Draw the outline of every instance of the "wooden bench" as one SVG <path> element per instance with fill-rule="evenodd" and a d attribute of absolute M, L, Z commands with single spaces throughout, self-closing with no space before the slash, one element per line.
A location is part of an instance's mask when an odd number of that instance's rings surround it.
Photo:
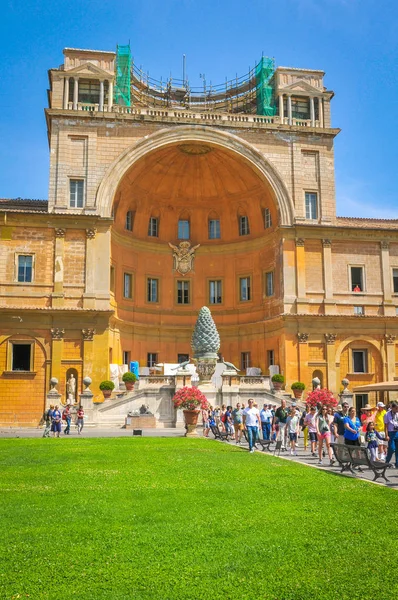
<path fill-rule="evenodd" d="M 228 437 L 231 435 L 228 432 L 220 431 L 218 427 L 212 424 L 210 428 L 216 440 L 217 439 L 223 441 L 228 441 Z"/>
<path fill-rule="evenodd" d="M 348 450 L 349 446 L 344 444 L 332 443 L 331 446 L 333 449 L 335 457 L 338 463 L 341 468 L 341 474 L 345 471 L 349 471 L 353 474 L 353 470 L 351 465 L 352 459 L 351 461 L 351 456 Z"/>
<path fill-rule="evenodd" d="M 260 444 L 262 451 L 264 451 L 266 450 L 270 452 L 272 451 L 270 447 L 274 442 L 272 440 L 268 440 L 260 439 L 260 438 L 256 440 L 256 443 Z"/>
<path fill-rule="evenodd" d="M 379 478 L 383 478 L 386 482 L 390 482 L 385 475 L 386 469 L 390 468 L 390 464 L 383 461 L 378 460 L 374 461 L 370 458 L 370 453 L 368 449 L 364 447 L 356 446 L 347 446 L 348 451 L 350 455 L 351 461 L 351 465 L 354 467 L 358 467 L 359 472 L 363 472 L 362 466 L 373 471 L 374 476 L 373 481 L 375 481 Z"/>

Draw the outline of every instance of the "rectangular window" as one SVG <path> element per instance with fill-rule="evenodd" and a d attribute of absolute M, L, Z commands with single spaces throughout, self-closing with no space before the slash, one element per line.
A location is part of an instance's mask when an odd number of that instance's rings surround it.
<path fill-rule="evenodd" d="M 274 350 L 268 350 L 267 353 L 267 359 L 268 367 L 269 367 L 275 364 L 274 359 Z"/>
<path fill-rule="evenodd" d="M 123 364 L 129 365 L 130 363 L 130 351 L 123 351 Z"/>
<path fill-rule="evenodd" d="M 356 292 L 364 292 L 364 267 L 357 267 L 351 266 L 350 269 L 351 287 L 351 291 Z"/>
<path fill-rule="evenodd" d="M 110 266 L 110 291 L 113 293 L 115 293 L 115 268 L 114 266 Z"/>
<path fill-rule="evenodd" d="M 70 208 L 83 208 L 84 200 L 84 180 L 80 179 L 70 179 Z"/>
<path fill-rule="evenodd" d="M 17 278 L 18 282 L 32 282 L 33 278 L 33 255 L 18 255 L 18 271 Z"/>
<path fill-rule="evenodd" d="M 367 350 L 353 350 L 352 353 L 353 373 L 368 373 L 367 366 Z"/>
<path fill-rule="evenodd" d="M 269 272 L 267 273 L 266 274 L 266 297 L 273 296 L 274 292 L 274 274 L 273 272 Z"/>
<path fill-rule="evenodd" d="M 33 371 L 33 343 L 19 343 L 11 342 L 12 352 L 12 356 L 11 371 Z"/>
<path fill-rule="evenodd" d="M 178 361 L 177 359 L 178 364 L 180 364 L 189 360 L 189 355 L 184 353 L 179 353 L 178 356 Z"/>
<path fill-rule="evenodd" d="M 208 235 L 209 239 L 220 239 L 220 220 L 216 219 L 210 219 L 208 222 Z"/>
<path fill-rule="evenodd" d="M 211 280 L 209 283 L 209 300 L 210 304 L 221 304 L 222 302 L 222 281 L 220 280 Z"/>
<path fill-rule="evenodd" d="M 264 228 L 268 228 L 272 227 L 272 219 L 270 210 L 267 208 L 265 208 L 264 211 Z"/>
<path fill-rule="evenodd" d="M 132 297 L 132 274 L 128 273 L 124 273 L 123 295 L 125 299 L 126 298 L 131 299 Z"/>
<path fill-rule="evenodd" d="M 241 236 L 248 235 L 250 234 L 249 221 L 247 216 L 240 216 L 239 219 L 239 235 Z"/>
<path fill-rule="evenodd" d="M 240 301 L 247 301 L 251 300 L 251 284 L 250 277 L 244 277 L 239 279 L 240 295 Z"/>
<path fill-rule="evenodd" d="M 355 406 L 357 414 L 359 415 L 361 414 L 361 410 L 365 405 L 369 403 L 369 399 L 368 394 L 355 394 Z"/>
<path fill-rule="evenodd" d="M 152 368 L 150 367 L 154 367 L 157 363 L 158 365 L 158 354 L 156 353 L 147 353 L 147 367 Z"/>
<path fill-rule="evenodd" d="M 129 231 L 132 231 L 133 229 L 134 215 L 133 211 L 127 211 L 126 216 L 125 229 Z"/>
<path fill-rule="evenodd" d="M 317 193 L 307 192 L 305 194 L 305 205 L 306 219 L 312 220 L 316 220 L 318 218 L 317 201 Z"/>
<path fill-rule="evenodd" d="M 241 355 L 241 370 L 244 371 L 251 366 L 251 353 L 249 352 L 242 352 Z"/>
<path fill-rule="evenodd" d="M 148 236 L 153 237 L 158 237 L 159 229 L 158 224 L 159 226 L 158 219 L 159 218 L 152 217 L 149 219 L 148 232 Z"/>
<path fill-rule="evenodd" d="M 177 280 L 177 303 L 180 304 L 189 304 L 190 302 L 190 282 L 185 280 L 183 281 L 179 280 L 178 282 Z"/>
<path fill-rule="evenodd" d="M 354 315 L 358 315 L 360 316 L 365 314 L 365 311 L 364 306 L 354 306 Z"/>
<path fill-rule="evenodd" d="M 158 279 L 151 278 L 147 278 L 147 300 L 148 302 L 157 303 L 158 301 Z"/>
<path fill-rule="evenodd" d="M 188 220 L 179 220 L 178 223 L 178 239 L 187 240 L 191 239 L 190 238 L 190 224 Z"/>
<path fill-rule="evenodd" d="M 393 272 L 393 291 L 394 293 L 398 293 L 398 269 L 394 267 Z"/>

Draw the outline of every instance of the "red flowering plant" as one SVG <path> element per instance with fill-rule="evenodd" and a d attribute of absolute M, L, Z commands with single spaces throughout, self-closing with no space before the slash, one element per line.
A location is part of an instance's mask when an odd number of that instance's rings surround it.
<path fill-rule="evenodd" d="M 193 410 L 202 409 L 208 409 L 209 405 L 206 397 L 198 388 L 185 386 L 178 390 L 175 394 L 173 398 L 174 407 L 177 409 Z"/>
<path fill-rule="evenodd" d="M 323 406 L 337 407 L 338 401 L 334 397 L 332 392 L 326 388 L 321 389 L 316 389 L 309 393 L 306 398 L 305 402 L 312 406 L 317 406 L 317 404 L 321 404 Z"/>

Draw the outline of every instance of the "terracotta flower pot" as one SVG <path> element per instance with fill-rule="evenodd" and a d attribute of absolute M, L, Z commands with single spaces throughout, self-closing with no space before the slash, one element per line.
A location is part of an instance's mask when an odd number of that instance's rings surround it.
<path fill-rule="evenodd" d="M 200 410 L 190 410 L 184 409 L 183 412 L 186 425 L 186 430 L 185 437 L 194 437 L 198 435 L 196 429 L 197 424 Z"/>
<path fill-rule="evenodd" d="M 303 394 L 303 390 L 295 389 L 293 390 L 294 396 L 297 399 L 301 399 Z"/>
<path fill-rule="evenodd" d="M 273 382 L 272 381 L 272 385 L 275 390 L 280 391 L 282 389 L 282 385 L 284 385 L 280 382 L 275 382 L 277 381 Z"/>
<path fill-rule="evenodd" d="M 131 382 L 133 381 L 129 382 L 125 382 L 125 386 L 127 391 L 132 391 L 134 388 L 135 382 Z"/>
<path fill-rule="evenodd" d="M 109 399 L 110 398 L 112 394 L 112 390 L 102 390 L 103 395 L 105 399 Z"/>

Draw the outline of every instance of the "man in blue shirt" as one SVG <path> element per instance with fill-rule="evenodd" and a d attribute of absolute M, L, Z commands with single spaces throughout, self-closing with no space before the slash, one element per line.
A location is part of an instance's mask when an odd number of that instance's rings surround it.
<path fill-rule="evenodd" d="M 390 410 L 386 413 L 384 417 L 385 431 L 385 437 L 388 442 L 388 447 L 386 459 L 386 463 L 389 463 L 391 459 L 393 454 L 395 453 L 395 468 L 398 469 L 398 404 L 392 401 Z"/>
<path fill-rule="evenodd" d="M 272 413 L 270 409 L 270 405 L 264 404 L 262 410 L 260 411 L 261 425 L 263 437 L 264 440 L 269 440 L 270 438 L 271 429 Z"/>

